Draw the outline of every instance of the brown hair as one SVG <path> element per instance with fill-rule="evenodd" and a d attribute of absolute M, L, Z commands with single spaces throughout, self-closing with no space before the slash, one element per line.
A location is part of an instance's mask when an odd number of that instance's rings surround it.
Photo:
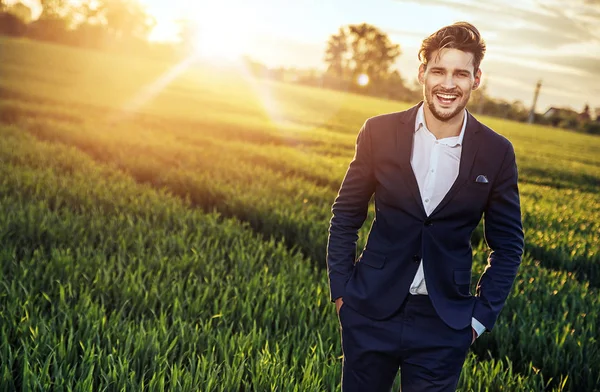
<path fill-rule="evenodd" d="M 474 58 L 474 70 L 477 71 L 485 53 L 486 45 L 479 32 L 475 26 L 467 22 L 458 22 L 442 28 L 423 40 L 418 55 L 419 60 L 426 66 L 431 59 L 432 53 L 443 48 L 449 48 L 456 49 L 473 54 Z"/>

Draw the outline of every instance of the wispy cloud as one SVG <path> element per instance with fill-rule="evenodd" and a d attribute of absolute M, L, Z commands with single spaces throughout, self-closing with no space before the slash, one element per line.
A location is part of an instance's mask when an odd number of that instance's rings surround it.
<path fill-rule="evenodd" d="M 548 106 L 556 102 L 564 102 L 574 98 L 581 102 L 595 100 L 598 105 L 597 94 L 600 89 L 599 77 L 600 69 L 600 0 L 571 0 L 567 1 L 553 0 L 524 0 L 519 2 L 482 0 L 421 0 L 420 3 L 457 11 L 481 30 L 488 45 L 488 53 L 484 62 L 484 68 L 491 76 L 492 84 L 500 82 L 514 91 L 523 90 L 517 96 L 525 101 L 531 101 L 524 92 L 531 90 L 537 79 L 544 79 L 541 100 Z M 500 86 L 496 86 L 492 90 L 498 90 Z"/>
<path fill-rule="evenodd" d="M 418 3 L 440 6 L 461 11 L 476 25 L 485 27 L 486 33 L 493 33 L 496 37 L 493 41 L 503 42 L 509 44 L 516 42 L 533 46 L 547 47 L 551 44 L 555 47 L 569 43 L 584 40 L 594 41 L 600 44 L 600 34 L 596 32 L 600 23 L 600 0 L 572 0 L 568 2 L 552 0 L 540 1 L 524 0 L 520 2 L 497 1 L 422 0 Z"/>

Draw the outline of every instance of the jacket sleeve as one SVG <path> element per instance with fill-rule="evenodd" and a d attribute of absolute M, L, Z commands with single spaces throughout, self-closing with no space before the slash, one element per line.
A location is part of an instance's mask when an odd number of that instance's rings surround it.
<path fill-rule="evenodd" d="M 362 126 L 357 138 L 355 153 L 344 178 L 337 196 L 332 207 L 332 216 L 330 223 L 327 250 L 327 266 L 330 289 L 330 296 L 331 302 L 344 295 L 345 285 L 352 271 L 356 255 L 356 245 L 358 238 L 358 232 L 367 217 L 369 201 L 375 190 L 375 181 L 372 160 L 372 151 L 371 136 L 369 132 L 369 119 Z"/>
<path fill-rule="evenodd" d="M 486 241 L 491 250 L 486 267 L 477 285 L 476 292 L 477 301 L 474 310 L 473 317 L 483 324 L 487 330 L 491 331 L 502 308 L 510 292 L 522 258 L 524 242 L 518 186 L 518 174 L 513 146 L 509 143 L 501 168 L 494 183 L 488 203 L 484 212 L 484 233 Z"/>

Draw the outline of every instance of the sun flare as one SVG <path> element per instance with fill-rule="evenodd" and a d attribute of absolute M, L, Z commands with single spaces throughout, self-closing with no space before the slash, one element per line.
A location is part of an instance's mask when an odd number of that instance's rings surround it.
<path fill-rule="evenodd" d="M 242 13 L 232 13 L 229 8 L 218 4 L 212 4 L 208 5 L 199 5 L 190 16 L 197 29 L 196 37 L 193 44 L 197 56 L 210 59 L 221 60 L 235 60 L 248 53 L 249 49 L 249 36 L 252 32 L 252 26 L 249 22 L 254 18 L 250 18 Z"/>
<path fill-rule="evenodd" d="M 206 27 L 198 30 L 194 44 L 194 52 L 200 57 L 213 59 L 236 60 L 246 53 L 247 46 L 247 42 L 244 38 L 242 33 L 219 27 L 215 23 L 215 26 Z"/>
<path fill-rule="evenodd" d="M 366 86 L 369 82 L 369 76 L 365 74 L 360 74 L 357 79 L 357 83 L 361 86 Z"/>

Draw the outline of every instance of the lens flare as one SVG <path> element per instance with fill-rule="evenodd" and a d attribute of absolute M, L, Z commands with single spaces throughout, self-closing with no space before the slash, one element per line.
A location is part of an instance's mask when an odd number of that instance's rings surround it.
<path fill-rule="evenodd" d="M 357 79 L 357 83 L 361 86 L 365 86 L 369 83 L 369 79 L 368 75 L 364 74 L 360 74 Z"/>

